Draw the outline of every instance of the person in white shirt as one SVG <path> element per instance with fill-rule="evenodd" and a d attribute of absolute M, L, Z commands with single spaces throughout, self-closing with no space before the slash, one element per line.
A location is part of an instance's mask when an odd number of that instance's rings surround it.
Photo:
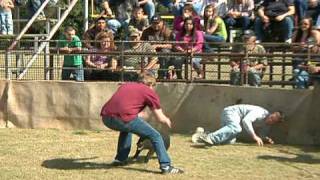
<path fill-rule="evenodd" d="M 264 142 L 271 144 L 274 144 L 273 140 L 267 136 L 271 125 L 284 121 L 284 114 L 280 111 L 271 113 L 262 107 L 253 105 L 241 104 L 225 107 L 221 115 L 221 128 L 214 132 L 209 133 L 205 133 L 202 131 L 196 133 L 192 135 L 192 141 L 195 143 L 204 143 L 208 145 L 231 144 L 236 142 L 236 138 L 242 131 L 243 127 L 256 143 L 260 146 L 263 146 Z M 259 132 L 255 132 L 255 129 L 259 129 Z"/>

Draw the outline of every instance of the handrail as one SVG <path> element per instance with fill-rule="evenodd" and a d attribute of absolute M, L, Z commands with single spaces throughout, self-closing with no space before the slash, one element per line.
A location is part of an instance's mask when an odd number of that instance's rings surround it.
<path fill-rule="evenodd" d="M 49 2 L 51 0 L 45 0 L 35 14 L 34 14 L 30 20 L 19 34 L 8 48 L 8 50 L 12 50 L 27 31 L 33 23 L 35 20 L 44 9 Z"/>
<path fill-rule="evenodd" d="M 47 45 L 50 40 L 56 32 L 65 19 L 69 14 L 78 1 L 79 0 L 72 0 L 69 5 L 66 11 L 65 10 L 61 18 L 58 22 L 58 23 L 54 25 L 54 26 L 51 30 L 44 42 L 43 41 L 37 50 L 33 55 L 31 59 L 28 63 L 26 67 L 23 70 L 21 74 L 20 73 L 17 79 L 20 80 L 22 79 L 28 70 L 30 68 L 40 52 L 44 50 L 44 49 Z"/>

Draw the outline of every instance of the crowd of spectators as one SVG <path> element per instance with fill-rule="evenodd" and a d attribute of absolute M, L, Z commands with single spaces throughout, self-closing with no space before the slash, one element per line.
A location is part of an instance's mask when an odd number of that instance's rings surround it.
<path fill-rule="evenodd" d="M 192 55 L 197 53 L 206 52 L 214 53 L 218 42 L 227 42 L 231 38 L 230 30 L 236 29 L 242 33 L 242 42 L 247 44 L 241 51 L 247 50 L 251 53 L 264 53 L 266 49 L 259 43 L 272 42 L 295 43 L 291 47 L 294 52 L 300 52 L 310 48 L 313 53 L 318 53 L 320 21 L 320 2 L 316 0 L 156 0 L 96 0 L 96 4 L 100 6 L 100 17 L 95 19 L 94 23 L 82 36 L 84 47 L 93 52 L 100 52 L 118 50 L 129 52 L 180 52 Z M 148 71 L 160 79 L 168 79 L 168 69 L 175 69 L 176 78 L 182 79 L 181 68 L 187 62 L 185 57 L 155 57 L 137 58 L 133 56 L 127 58 L 122 62 L 113 63 L 109 60 L 115 61 L 116 57 L 109 58 L 107 57 L 103 58 L 109 71 L 112 64 L 140 71 Z M 260 86 L 263 73 L 267 63 L 256 58 L 247 62 L 245 71 L 250 79 L 249 85 Z M 293 64 L 293 77 L 297 88 L 306 88 L 307 86 L 301 86 L 301 81 L 308 81 L 309 73 L 307 68 L 311 65 L 304 59 L 294 59 Z M 12 33 L 12 27 L 8 22 L 10 11 L 13 5 L 11 0 L 0 0 L 1 34 Z M 97 78 L 97 75 L 91 76 L 90 68 L 103 67 L 94 63 L 95 56 L 84 57 L 83 65 L 86 69 L 84 75 L 84 80 L 111 79 L 115 78 Z M 235 85 L 239 84 L 239 60 L 231 59 L 230 64 L 231 69 L 230 78 L 230 83 Z M 173 16 L 173 22 L 170 26 L 161 17 L 157 11 L 156 3 L 166 7 L 169 15 Z M 204 78 L 200 62 L 202 57 L 195 56 L 191 59 L 193 67 L 197 73 L 197 78 Z M 120 50 L 115 44 L 112 48 L 104 46 L 111 46 L 115 40 L 123 40 L 130 41 Z M 94 43 L 101 39 L 100 34 L 106 39 L 110 40 L 109 44 Z M 127 75 L 128 80 L 134 80 L 136 71 Z M 175 46 L 164 41 L 176 41 Z M 143 44 L 137 41 L 152 41 Z M 111 67 L 113 72 L 118 68 Z M 249 35 L 245 35 L 246 31 L 250 31 Z M 304 25 L 308 23 L 308 28 Z M 312 49 L 310 43 L 312 42 Z"/>

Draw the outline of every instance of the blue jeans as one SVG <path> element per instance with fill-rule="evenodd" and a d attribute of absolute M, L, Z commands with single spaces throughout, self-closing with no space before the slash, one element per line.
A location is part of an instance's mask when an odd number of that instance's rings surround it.
<path fill-rule="evenodd" d="M 118 31 L 121 27 L 122 26 L 120 22 L 116 19 L 109 19 L 111 20 L 107 20 L 107 24 L 109 29 L 111 29 L 112 33 L 115 35 L 116 35 Z"/>
<path fill-rule="evenodd" d="M 0 10 L 0 34 L 7 34 L 12 35 L 13 33 L 13 25 L 12 14 L 9 10 L 9 12 Z"/>
<path fill-rule="evenodd" d="M 41 6 L 44 1 L 45 0 L 29 0 L 29 6 L 28 6 L 30 13 L 31 18 L 37 11 Z M 43 10 L 40 14 L 40 15 L 44 15 L 44 14 Z"/>
<path fill-rule="evenodd" d="M 271 21 L 271 23 L 268 28 L 264 28 L 264 24 L 261 19 L 260 17 L 257 17 L 254 24 L 254 30 L 256 34 L 257 38 L 257 40 L 264 41 L 266 40 L 265 34 L 267 33 L 267 29 L 270 28 L 271 32 L 272 33 L 268 35 L 274 36 L 278 36 L 281 41 L 285 41 L 291 38 L 292 36 L 294 25 L 292 17 L 288 17 L 288 16 L 283 19 L 283 20 L 279 22 Z"/>
<path fill-rule="evenodd" d="M 250 18 L 247 16 L 242 16 L 242 17 L 235 19 L 231 17 L 227 17 L 225 20 L 225 23 L 228 29 L 230 29 L 230 26 L 235 27 L 239 27 L 244 31 L 248 29 L 249 29 L 250 25 Z"/>
<path fill-rule="evenodd" d="M 143 5 L 143 9 L 146 13 L 148 15 L 149 23 L 152 16 L 153 17 L 155 14 L 155 5 L 152 0 L 148 0 L 148 2 Z"/>
<path fill-rule="evenodd" d="M 208 135 L 215 144 L 230 144 L 235 143 L 237 135 L 242 132 L 242 129 L 240 124 L 241 122 L 241 117 L 235 112 L 231 111 L 227 109 L 224 109 L 221 115 L 221 128 L 214 132 L 208 134 Z"/>
<path fill-rule="evenodd" d="M 83 65 L 78 65 L 80 66 L 72 67 L 63 67 L 65 68 L 69 68 L 67 69 L 63 69 L 62 72 L 62 80 L 69 80 L 84 81 L 84 72 Z"/>
<path fill-rule="evenodd" d="M 293 75 L 295 83 L 295 88 L 298 89 L 306 89 L 308 88 L 309 80 L 309 73 L 306 71 L 302 69 L 294 69 L 293 71 Z"/>
<path fill-rule="evenodd" d="M 225 40 L 222 36 L 218 35 L 215 35 L 207 34 L 205 32 L 204 37 L 205 40 L 204 47 L 205 52 L 211 52 L 215 51 L 211 48 L 216 45 L 213 44 L 209 44 L 211 43 L 218 42 L 225 42 Z"/>
<path fill-rule="evenodd" d="M 306 0 L 295 0 L 294 3 L 296 11 L 296 13 L 298 17 L 298 21 L 299 23 L 302 19 L 303 18 L 305 17 L 307 9 L 308 9 L 308 1 Z"/>
<path fill-rule="evenodd" d="M 132 134 L 135 134 L 141 137 L 146 137 L 151 140 L 153 146 L 157 155 L 160 166 L 160 168 L 165 167 L 171 164 L 171 161 L 169 157 L 165 148 L 163 140 L 161 134 L 141 118 L 139 117 L 127 123 L 126 123 L 119 119 L 106 116 L 103 119 L 103 123 L 109 128 L 120 132 L 118 141 L 117 154 L 115 158 L 116 160 L 123 161 L 127 160 L 131 148 Z"/>

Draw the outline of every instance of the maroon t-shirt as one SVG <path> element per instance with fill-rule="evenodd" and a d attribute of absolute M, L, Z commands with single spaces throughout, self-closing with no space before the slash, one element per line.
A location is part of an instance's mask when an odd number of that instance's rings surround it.
<path fill-rule="evenodd" d="M 152 109 L 160 109 L 160 101 L 159 97 L 155 92 L 155 91 L 146 85 L 142 83 L 127 83 L 122 85 L 121 85 L 115 93 L 107 103 L 103 107 L 100 114 L 102 116 L 109 116 L 118 118 L 126 122 L 133 120 L 137 117 L 138 113 L 140 112 L 147 106 Z"/>

